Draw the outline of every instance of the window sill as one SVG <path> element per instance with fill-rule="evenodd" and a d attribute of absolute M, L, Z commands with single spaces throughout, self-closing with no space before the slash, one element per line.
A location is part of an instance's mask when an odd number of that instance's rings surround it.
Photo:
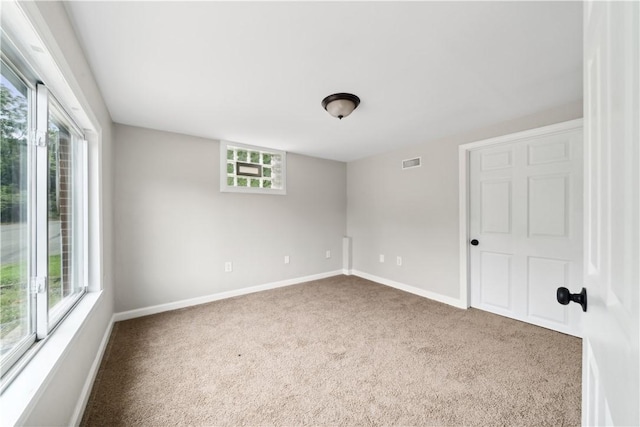
<path fill-rule="evenodd" d="M 3 425 L 14 425 L 23 423 L 44 390 L 56 372 L 60 363 L 65 357 L 73 341 L 100 300 L 103 292 L 88 292 L 77 305 L 45 341 L 36 344 L 25 356 L 30 358 L 26 364 L 2 393 L 0 397 L 0 409 Z"/>

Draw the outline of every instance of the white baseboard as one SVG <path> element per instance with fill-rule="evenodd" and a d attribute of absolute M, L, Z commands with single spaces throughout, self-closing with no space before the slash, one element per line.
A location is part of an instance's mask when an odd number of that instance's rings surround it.
<path fill-rule="evenodd" d="M 115 315 L 112 315 L 108 326 L 104 334 L 97 353 L 89 372 L 70 422 L 70 425 L 75 426 L 79 426 L 82 420 L 97 374 L 113 328 Z"/>
<path fill-rule="evenodd" d="M 342 270 L 334 271 L 269 283 L 241 289 L 217 293 L 199 297 L 163 304 L 131 310 L 114 314 L 114 320 L 115 322 L 178 309 L 202 304 L 257 292 L 267 290 L 284 287 L 306 282 L 335 276 L 344 274 Z"/>
<path fill-rule="evenodd" d="M 375 282 L 401 290 L 407 292 L 462 309 L 468 309 L 467 304 L 459 299 L 450 297 L 448 296 L 425 290 L 412 286 L 366 273 L 356 270 L 351 270 L 351 274 Z"/>
<path fill-rule="evenodd" d="M 342 272 L 343 275 L 352 275 L 352 270 L 348 269 L 343 269 Z"/>

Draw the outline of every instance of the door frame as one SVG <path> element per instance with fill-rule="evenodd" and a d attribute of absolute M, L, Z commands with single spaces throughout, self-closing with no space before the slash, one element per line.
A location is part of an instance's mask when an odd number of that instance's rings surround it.
<path fill-rule="evenodd" d="M 459 145 L 458 150 L 459 156 L 459 223 L 460 293 L 460 304 L 467 308 L 471 307 L 469 248 L 469 234 L 470 184 L 469 179 L 470 153 L 475 150 L 539 136 L 546 136 L 582 128 L 584 119 L 580 118 L 555 124 L 527 130 L 469 143 Z"/>

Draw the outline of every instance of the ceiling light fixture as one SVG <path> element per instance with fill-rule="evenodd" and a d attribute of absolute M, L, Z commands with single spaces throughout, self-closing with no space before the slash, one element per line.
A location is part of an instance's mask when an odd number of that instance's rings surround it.
<path fill-rule="evenodd" d="M 322 107 L 331 115 L 340 119 L 349 115 L 356 109 L 360 102 L 360 99 L 355 95 L 347 93 L 337 93 L 328 96 L 322 100 Z"/>

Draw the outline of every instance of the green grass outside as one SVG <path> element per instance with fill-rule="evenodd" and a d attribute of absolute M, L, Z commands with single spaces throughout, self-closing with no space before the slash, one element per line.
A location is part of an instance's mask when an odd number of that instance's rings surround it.
<path fill-rule="evenodd" d="M 26 291 L 28 283 L 28 275 L 25 262 L 17 262 L 0 266 L 0 324 L 4 324 L 13 322 L 22 316 L 22 311 L 26 305 L 24 300 L 30 297 Z M 60 301 L 61 297 L 61 255 L 49 256 L 49 307 L 52 307 Z"/>

